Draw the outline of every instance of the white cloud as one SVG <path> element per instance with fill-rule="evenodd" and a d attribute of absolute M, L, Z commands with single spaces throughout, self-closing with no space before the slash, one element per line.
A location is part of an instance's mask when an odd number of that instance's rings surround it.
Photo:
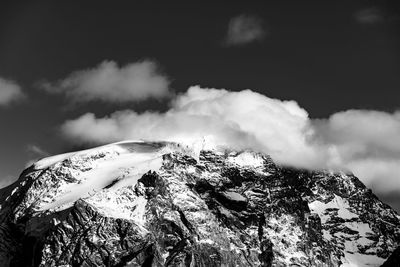
<path fill-rule="evenodd" d="M 400 191 L 400 112 L 389 113 L 385 112 L 368 110 L 350 110 L 333 114 L 329 119 L 314 122 L 316 135 L 314 139 L 334 148 L 338 156 L 336 163 L 340 166 L 348 168 L 353 172 L 377 193 L 387 193 L 393 191 Z"/>
<path fill-rule="evenodd" d="M 75 102 L 85 102 L 98 100 L 100 101 L 117 103 L 141 101 L 151 98 L 164 98 L 170 95 L 169 84 L 168 78 L 159 71 L 159 68 L 154 61 L 144 61 L 133 63 L 120 67 L 113 61 L 104 61 L 96 67 L 92 69 L 80 70 L 72 73 L 64 79 L 54 83 L 45 82 L 41 84 L 42 88 L 51 93 L 62 93 Z"/>
<path fill-rule="evenodd" d="M 82 142 L 103 143 L 128 139 L 165 140 L 189 143 L 211 136 L 216 144 L 230 146 L 237 149 L 249 148 L 267 153 L 279 164 L 315 169 L 326 168 L 351 170 L 368 185 L 379 191 L 392 190 L 400 190 L 400 174 L 398 164 L 400 160 L 400 112 L 391 113 L 362 110 L 351 110 L 334 114 L 327 119 L 319 120 L 310 119 L 307 112 L 294 101 L 284 101 L 269 98 L 261 94 L 248 90 L 237 92 L 214 89 L 205 89 L 194 85 L 186 93 L 178 95 L 167 112 L 163 113 L 147 112 L 140 114 L 130 110 L 118 111 L 107 117 L 97 118 L 94 114 L 88 113 L 76 119 L 68 121 L 62 126 L 63 133 L 72 140 Z"/>
<path fill-rule="evenodd" d="M 246 15 L 240 15 L 233 18 L 229 22 L 227 35 L 225 40 L 225 44 L 234 46 L 237 45 L 242 45 L 254 42 L 263 40 L 266 36 L 266 32 L 262 19 L 256 16 Z"/>
<path fill-rule="evenodd" d="M 190 143 L 200 139 L 205 136 L 213 136 L 214 142 L 220 145 L 226 145 L 240 149 L 251 148 L 273 155 L 278 162 L 299 166 L 307 166 L 311 164 L 316 168 L 318 162 L 322 160 L 308 144 L 307 139 L 312 133 L 309 123 L 308 114 L 293 101 L 281 101 L 247 90 L 239 92 L 230 92 L 225 90 L 205 89 L 195 86 L 188 89 L 186 93 L 178 96 L 173 102 L 170 110 L 165 113 L 154 113 L 148 112 L 141 114 L 128 110 L 115 112 L 108 117 L 96 118 L 94 114 L 88 113 L 75 120 L 67 121 L 62 128 L 64 134 L 74 140 L 80 140 L 84 142 L 110 142 L 119 140 L 130 139 L 165 140 Z"/>
<path fill-rule="evenodd" d="M 344 161 L 351 159 L 376 158 L 387 158 L 400 157 L 400 112 L 396 112 L 392 114 L 380 111 L 364 110 L 350 110 L 333 114 L 329 119 L 320 121 L 314 124 L 318 134 L 317 139 L 328 144 L 334 144 L 341 154 Z"/>
<path fill-rule="evenodd" d="M 347 165 L 349 169 L 353 171 L 364 183 L 374 190 L 374 193 L 381 194 L 387 194 L 396 193 L 400 192 L 400 157 L 391 159 L 385 158 L 376 158 L 354 159 L 350 161 Z"/>
<path fill-rule="evenodd" d="M 21 88 L 16 82 L 2 78 L 0 76 L 0 106 L 6 106 L 12 103 L 20 100 L 24 98 L 24 95 L 21 89 Z"/>

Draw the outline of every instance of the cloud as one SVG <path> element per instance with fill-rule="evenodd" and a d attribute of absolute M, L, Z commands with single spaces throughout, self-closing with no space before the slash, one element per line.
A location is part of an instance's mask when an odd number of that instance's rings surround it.
<path fill-rule="evenodd" d="M 399 194 L 400 190 L 400 176 L 399 178 L 400 170 L 400 158 L 398 157 L 393 159 L 377 158 L 368 158 L 356 160 L 352 160 L 347 164 L 349 169 L 350 169 L 367 185 L 371 188 L 373 188 L 375 193 L 380 194 L 390 194 L 395 193 Z"/>
<path fill-rule="evenodd" d="M 96 67 L 92 69 L 81 70 L 73 72 L 64 79 L 54 83 L 46 82 L 41 83 L 40 87 L 51 93 L 60 93 L 64 94 L 71 100 L 76 103 L 82 102 L 97 101 L 116 103 L 132 102 L 144 100 L 151 98 L 156 98 L 156 99 L 168 97 L 171 93 L 169 89 L 169 81 L 167 77 L 161 73 L 156 63 L 152 61 L 144 60 L 144 61 L 132 63 L 119 67 L 115 61 L 104 61 Z"/>
<path fill-rule="evenodd" d="M 364 8 L 358 11 L 354 14 L 356 21 L 362 24 L 374 24 L 379 23 L 384 21 L 385 17 L 383 13 L 379 8 L 375 7 L 367 7 L 369 8 Z"/>
<path fill-rule="evenodd" d="M 37 161 L 42 158 L 50 156 L 50 153 L 46 151 L 38 146 L 33 144 L 29 144 L 26 148 L 26 150 L 30 159 L 26 162 L 25 167 L 26 168 L 30 166 Z"/>
<path fill-rule="evenodd" d="M 233 18 L 229 22 L 227 35 L 225 39 L 225 44 L 229 46 L 236 46 L 243 45 L 258 41 L 262 41 L 266 35 L 266 31 L 262 19 L 256 16 L 246 15 L 240 15 Z"/>
<path fill-rule="evenodd" d="M 365 110 L 350 110 L 333 114 L 329 119 L 316 122 L 315 125 L 318 134 L 317 138 L 322 141 L 329 144 L 334 144 L 341 154 L 345 155 L 344 160 L 352 159 L 375 158 L 388 157 L 386 158 L 400 157 L 400 112 L 388 113 L 379 111 Z"/>
<path fill-rule="evenodd" d="M 27 146 L 27 152 L 37 157 L 45 157 L 50 156 L 50 153 L 46 151 L 38 146 L 33 144 L 31 144 Z"/>
<path fill-rule="evenodd" d="M 88 143 L 103 143 L 131 139 L 158 140 L 174 141 L 191 144 L 206 137 L 208 141 L 238 149 L 251 149 L 269 154 L 277 162 L 284 165 L 313 169 L 322 169 L 326 168 L 350 170 L 360 177 L 365 183 L 378 191 L 400 190 L 399 164 L 400 160 L 400 112 L 391 113 L 363 110 L 352 110 L 336 113 L 326 119 L 313 120 L 309 118 L 308 113 L 294 101 L 285 101 L 269 98 L 261 94 L 248 90 L 233 92 L 222 89 L 201 88 L 194 85 L 185 93 L 179 95 L 172 101 L 170 109 L 164 113 L 152 112 L 138 113 L 131 110 L 117 111 L 109 116 L 98 118 L 92 113 L 85 114 L 78 118 L 64 122 L 61 129 L 64 135 L 75 142 Z"/>
<path fill-rule="evenodd" d="M 389 113 L 385 112 L 369 110 L 349 110 L 342 112 L 336 113 L 325 120 L 314 122 L 316 136 L 315 139 L 329 146 L 334 148 L 339 157 L 336 163 L 340 166 L 344 166 L 352 171 L 358 176 L 377 193 L 395 191 L 400 191 L 400 112 Z"/>
<path fill-rule="evenodd" d="M 0 178 L 0 189 L 4 188 L 10 185 L 17 180 L 16 179 L 16 178 L 10 175 L 6 175 Z"/>
<path fill-rule="evenodd" d="M 205 89 L 195 86 L 188 89 L 186 93 L 178 96 L 172 105 L 171 109 L 165 113 L 154 113 L 148 112 L 140 114 L 129 110 L 115 112 L 108 117 L 97 118 L 91 113 L 86 114 L 77 119 L 66 122 L 62 128 L 63 133 L 68 137 L 74 140 L 80 140 L 84 142 L 110 142 L 119 140 L 130 139 L 165 140 L 191 143 L 205 136 L 212 136 L 215 143 L 241 149 L 246 148 L 252 148 L 272 154 L 279 161 L 284 159 L 294 165 L 303 165 L 317 160 L 314 154 L 306 145 L 306 139 L 308 128 L 308 116 L 306 111 L 298 106 L 295 101 L 283 101 L 272 99 L 249 90 L 238 92 L 230 92 L 225 90 Z M 264 140 L 275 140 L 268 143 Z"/>
<path fill-rule="evenodd" d="M 24 93 L 23 93 L 21 88 L 16 82 L 2 78 L 0 76 L 0 107 L 3 106 L 7 106 L 12 103 L 16 102 L 24 98 Z"/>

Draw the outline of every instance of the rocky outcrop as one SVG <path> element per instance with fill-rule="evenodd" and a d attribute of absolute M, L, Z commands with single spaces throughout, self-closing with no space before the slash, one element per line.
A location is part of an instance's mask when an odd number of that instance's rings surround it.
<path fill-rule="evenodd" d="M 400 217 L 388 206 L 383 203 L 352 174 L 299 170 L 277 166 L 268 156 L 251 152 L 217 151 L 202 151 L 197 159 L 182 149 L 165 149 L 166 143 L 141 147 L 140 161 L 137 157 L 138 144 L 126 144 L 122 146 L 114 145 L 68 156 L 57 160 L 52 159 L 26 170 L 16 183 L 0 191 L 0 262 L 5 266 L 339 266 L 343 265 L 380 266 L 400 244 Z M 112 171 L 104 166 L 116 166 Z"/>
<path fill-rule="evenodd" d="M 391 267 L 400 266 L 400 247 L 399 247 L 395 249 L 391 255 L 381 266 L 382 267 Z"/>

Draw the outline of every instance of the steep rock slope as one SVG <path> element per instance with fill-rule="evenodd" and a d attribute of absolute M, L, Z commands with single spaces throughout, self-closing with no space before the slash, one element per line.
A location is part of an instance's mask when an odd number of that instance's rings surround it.
<path fill-rule="evenodd" d="M 267 155 L 251 152 L 239 152 L 224 150 L 206 150 L 196 151 L 178 144 L 164 143 L 122 142 L 79 152 L 60 155 L 44 159 L 25 170 L 17 182 L 0 191 L 0 262 L 5 266 L 380 266 L 400 244 L 400 217 L 388 206 L 383 203 L 352 174 L 319 171 L 311 172 L 277 166 Z"/>

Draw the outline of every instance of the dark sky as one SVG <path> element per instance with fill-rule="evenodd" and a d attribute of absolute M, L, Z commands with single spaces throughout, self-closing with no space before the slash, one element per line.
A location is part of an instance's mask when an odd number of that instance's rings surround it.
<path fill-rule="evenodd" d="M 71 147 L 59 136 L 58 127 L 62 122 L 90 111 L 102 116 L 118 108 L 130 107 L 137 111 L 165 109 L 166 103 L 154 101 L 119 106 L 94 103 L 65 107 L 65 99 L 58 95 L 49 95 L 37 88 L 36 84 L 43 80 L 53 81 L 63 78 L 73 71 L 93 67 L 105 60 L 113 60 L 122 65 L 144 59 L 155 60 L 172 81 L 171 87 L 177 92 L 185 91 L 189 86 L 197 84 L 210 87 L 237 90 L 249 88 L 274 98 L 295 100 L 310 113 L 311 118 L 324 118 L 335 112 L 353 108 L 393 111 L 399 107 L 400 85 L 400 10 L 395 1 L 187 1 L 70 1 L 2 1 L 0 5 L 0 77 L 14 80 L 20 84 L 27 96 L 23 103 L 0 109 L 0 178 L 16 177 L 33 154 L 29 146 L 35 145 L 52 154 L 61 152 Z M 227 46 L 223 44 L 229 22 L 232 18 L 242 14 L 254 15 L 262 19 L 266 30 L 266 35 L 263 41 L 240 46 Z"/>

